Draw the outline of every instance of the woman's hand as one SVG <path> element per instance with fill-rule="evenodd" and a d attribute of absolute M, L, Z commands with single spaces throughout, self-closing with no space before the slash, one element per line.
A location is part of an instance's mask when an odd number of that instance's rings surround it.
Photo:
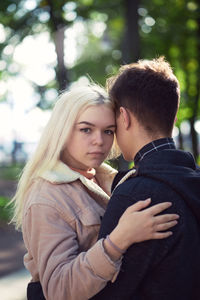
<path fill-rule="evenodd" d="M 143 201 L 139 201 L 133 205 L 127 208 L 119 220 L 119 223 L 109 236 L 111 241 L 118 247 L 122 250 L 125 251 L 128 247 L 134 243 L 152 239 L 161 239 L 169 237 L 173 233 L 170 231 L 165 231 L 177 224 L 177 219 L 180 217 L 176 214 L 167 214 L 156 216 L 160 213 L 171 206 L 171 202 L 166 202 L 155 205 L 149 208 L 145 208 L 150 204 L 151 200 L 150 198 Z M 107 251 L 115 261 L 117 259 L 122 255 L 113 250 L 110 244 L 105 240 L 104 244 Z"/>

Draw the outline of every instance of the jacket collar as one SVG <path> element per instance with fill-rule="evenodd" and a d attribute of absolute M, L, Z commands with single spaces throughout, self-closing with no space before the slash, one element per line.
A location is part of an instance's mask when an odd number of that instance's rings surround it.
<path fill-rule="evenodd" d="M 155 140 L 147 144 L 141 149 L 137 153 L 134 159 L 134 162 L 135 166 L 147 155 L 152 154 L 152 153 L 167 149 L 176 149 L 175 144 L 173 139 L 169 137 L 165 138 L 163 138 Z"/>
<path fill-rule="evenodd" d="M 112 195 L 113 193 L 118 186 L 125 182 L 128 178 L 133 177 L 135 177 L 137 173 L 135 168 L 134 168 L 130 170 L 118 181 L 118 182 L 114 187 L 112 191 Z"/>
<path fill-rule="evenodd" d="M 96 168 L 96 177 L 99 184 L 98 186 L 95 182 L 94 182 L 88 179 L 84 176 L 68 167 L 67 165 L 60 161 L 58 161 L 53 169 L 44 171 L 40 176 L 42 178 L 54 184 L 71 183 L 77 180 L 80 180 L 84 186 L 86 186 L 89 190 L 98 195 L 104 198 L 108 199 L 110 198 L 111 190 L 111 185 L 114 178 L 117 173 L 117 171 L 108 165 L 104 163 L 100 166 L 101 167 Z"/>

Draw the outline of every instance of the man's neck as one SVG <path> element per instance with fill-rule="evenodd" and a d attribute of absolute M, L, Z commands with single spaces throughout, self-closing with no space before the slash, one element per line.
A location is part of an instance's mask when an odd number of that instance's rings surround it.
<path fill-rule="evenodd" d="M 152 134 L 149 133 L 143 125 L 139 123 L 137 119 L 131 112 L 130 116 L 131 124 L 127 131 L 127 132 L 126 136 L 129 142 L 129 155 L 130 153 L 132 160 L 140 150 L 141 149 L 146 145 L 156 140 L 168 137 L 172 136 L 171 135 L 171 134 L 167 136 L 166 135 L 162 133 L 157 131 Z"/>

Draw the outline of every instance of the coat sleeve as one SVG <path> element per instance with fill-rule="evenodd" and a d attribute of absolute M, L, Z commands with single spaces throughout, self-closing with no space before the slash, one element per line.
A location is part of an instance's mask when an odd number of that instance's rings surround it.
<path fill-rule="evenodd" d="M 62 300 L 66 299 L 71 300 L 84 300 L 88 299 L 105 287 L 106 283 L 118 274 L 120 266 L 120 262 L 114 263 L 105 253 L 102 243 L 102 239 L 95 244 L 88 251 L 79 253 L 79 246 L 76 233 L 74 226 L 66 221 L 55 208 L 47 205 L 39 204 L 33 204 L 28 210 L 24 218 L 23 231 L 25 243 L 32 257 L 32 263 L 38 271 L 40 280 L 43 290 L 46 299 L 51 300 L 57 299 Z"/>

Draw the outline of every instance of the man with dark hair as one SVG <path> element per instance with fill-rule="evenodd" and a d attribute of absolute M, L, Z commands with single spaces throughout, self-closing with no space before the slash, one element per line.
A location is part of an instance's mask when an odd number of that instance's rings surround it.
<path fill-rule="evenodd" d="M 116 281 L 108 284 L 106 288 L 92 299 L 116 299 L 124 300 L 128 299 L 139 300 L 200 300 L 200 172 L 191 154 L 176 149 L 172 136 L 172 132 L 176 118 L 180 97 L 179 84 L 169 64 L 162 57 L 151 61 L 142 60 L 137 63 L 124 66 L 120 69 L 118 75 L 108 80 L 108 90 L 115 107 L 117 127 L 117 140 L 125 159 L 129 161 L 134 160 L 135 168 L 124 175 L 119 173 L 116 177 L 113 184 L 113 193 L 106 212 L 102 222 L 99 238 L 107 236 L 117 224 L 119 219 L 126 208 L 139 200 L 151 197 L 153 204 L 170 200 L 174 204 L 168 209 L 169 213 L 174 212 L 180 215 L 179 223 L 172 229 L 173 233 L 169 238 L 161 240 L 152 240 L 132 245 L 124 255 L 122 267 Z M 123 244 L 119 250 L 111 240 L 110 244 L 118 251 L 123 251 Z"/>

